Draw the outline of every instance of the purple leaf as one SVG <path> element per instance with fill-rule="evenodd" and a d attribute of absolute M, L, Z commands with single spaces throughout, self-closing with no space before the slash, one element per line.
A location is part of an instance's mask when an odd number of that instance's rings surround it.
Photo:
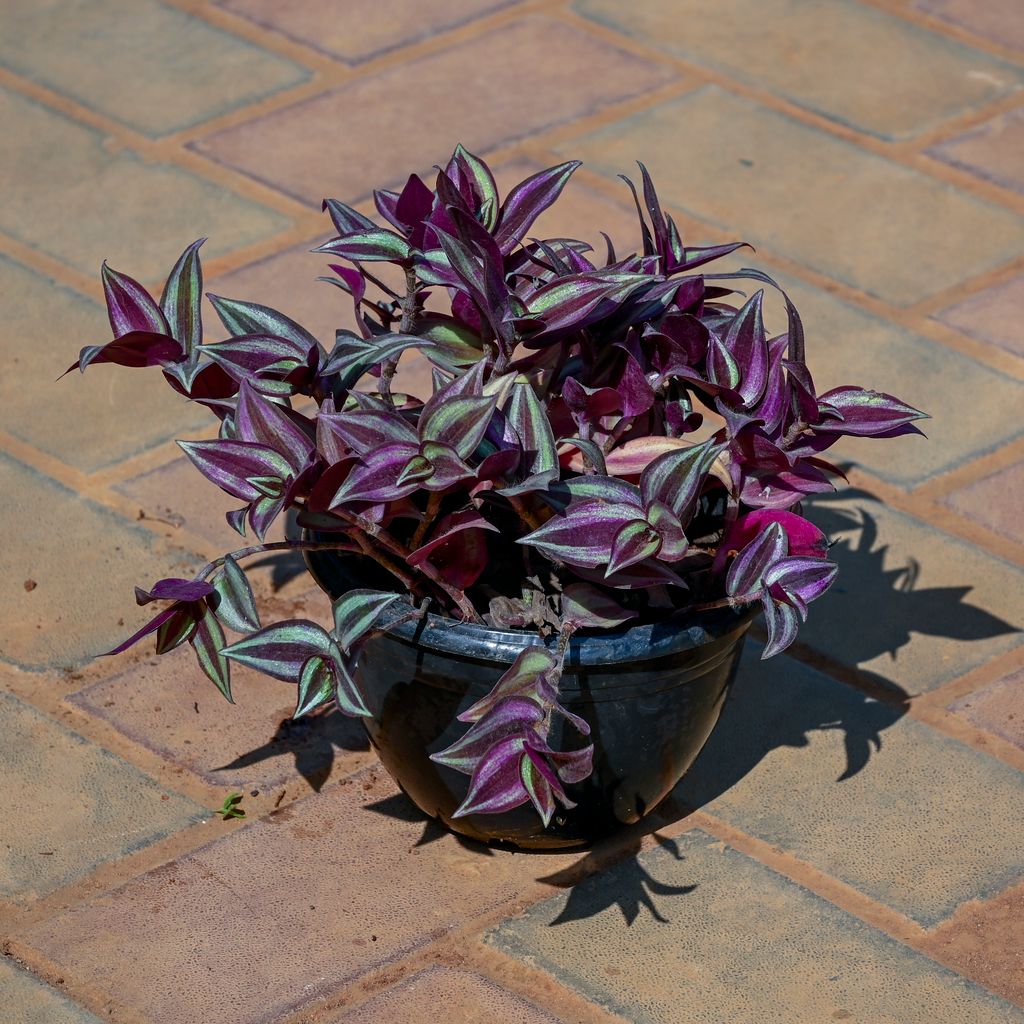
<path fill-rule="evenodd" d="M 737 391 L 744 403 L 749 406 L 757 403 L 764 393 L 769 368 L 767 340 L 762 317 L 763 290 L 759 290 L 744 305 L 734 317 L 723 339 L 723 345 L 740 369 L 741 381 Z"/>
<path fill-rule="evenodd" d="M 155 653 L 161 655 L 169 652 L 188 640 L 193 636 L 196 630 L 198 618 L 197 605 L 191 604 L 176 605 L 172 610 L 174 614 L 162 624 L 157 631 Z"/>
<path fill-rule="evenodd" d="M 409 348 L 428 350 L 432 343 L 416 336 L 395 333 L 371 340 L 364 340 L 353 334 L 339 331 L 335 348 L 320 371 L 323 376 L 338 376 L 341 388 L 348 388 L 372 366 L 393 358 Z"/>
<path fill-rule="evenodd" d="M 524 649 L 497 682 L 491 692 L 458 716 L 459 721 L 473 723 L 482 719 L 501 701 L 510 697 L 528 697 L 544 707 L 554 702 L 557 695 L 549 679 L 559 667 L 559 659 L 543 646 L 534 645 Z"/>
<path fill-rule="evenodd" d="M 137 332 L 164 335 L 170 335 L 169 326 L 162 310 L 145 288 L 132 278 L 113 270 L 104 261 L 101 271 L 105 297 L 111 327 L 115 338 Z"/>
<path fill-rule="evenodd" d="M 664 561 L 673 562 L 681 560 L 688 552 L 688 543 L 681 521 L 667 505 L 660 501 L 654 501 L 647 508 L 647 521 L 656 532 L 662 541 L 657 556 Z"/>
<path fill-rule="evenodd" d="M 229 335 L 235 337 L 250 335 L 272 336 L 289 340 L 300 350 L 307 353 L 318 345 L 315 338 L 303 327 L 287 316 L 271 308 L 259 304 L 229 299 L 209 293 L 208 297 Z"/>
<path fill-rule="evenodd" d="M 799 626 L 798 610 L 788 603 L 774 601 L 766 591 L 762 596 L 762 603 L 768 636 L 768 641 L 760 656 L 762 661 L 788 648 L 796 638 Z"/>
<path fill-rule="evenodd" d="M 468 775 L 472 775 L 477 764 L 495 743 L 512 736 L 523 736 L 539 726 L 545 718 L 544 709 L 535 701 L 527 697 L 514 696 L 500 699 L 485 717 L 476 722 L 467 732 L 446 749 L 430 755 L 430 760 L 447 766 Z"/>
<path fill-rule="evenodd" d="M 533 175 L 514 187 L 508 194 L 501 208 L 495 238 L 503 253 L 509 253 L 524 239 L 536 217 L 555 202 L 575 170 L 581 165 L 581 161 L 569 161 Z"/>
<path fill-rule="evenodd" d="M 320 413 L 317 422 L 318 437 L 331 445 L 330 452 L 321 448 L 330 461 L 335 462 L 343 456 L 344 450 L 327 441 L 328 437 L 339 440 L 347 449 L 361 456 L 387 444 L 418 445 L 417 431 L 404 417 L 389 408 L 348 409 L 339 413 Z"/>
<path fill-rule="evenodd" d="M 524 478 L 511 487 L 503 488 L 498 492 L 508 496 L 514 496 L 534 490 L 543 490 L 553 481 L 558 479 L 560 471 L 557 449 L 547 412 L 537 395 L 530 380 L 525 375 L 519 375 L 512 383 L 508 399 L 502 411 L 519 441 L 524 454 L 520 467 L 524 474 Z"/>
<path fill-rule="evenodd" d="M 308 463 L 315 449 L 314 440 L 308 424 L 292 411 L 269 401 L 255 392 L 247 381 L 240 386 L 235 418 L 238 440 L 260 444 L 279 452 L 287 461 L 296 477 Z"/>
<path fill-rule="evenodd" d="M 412 249 L 406 240 L 394 232 L 374 227 L 373 229 L 358 230 L 327 242 L 311 251 L 318 253 L 323 253 L 336 256 L 353 261 L 379 261 L 400 263 L 410 258 Z"/>
<path fill-rule="evenodd" d="M 554 751 L 548 751 L 547 756 L 554 764 L 560 778 L 568 784 L 583 782 L 593 771 L 594 744 L 591 744 L 579 750 L 566 752 Z"/>
<path fill-rule="evenodd" d="M 123 652 L 148 635 L 158 631 L 166 623 L 173 619 L 181 613 L 181 606 L 175 605 L 160 612 L 136 633 L 113 649 L 104 653 L 104 656 L 116 655 Z"/>
<path fill-rule="evenodd" d="M 528 745 L 525 749 L 525 754 L 520 761 L 520 778 L 530 800 L 540 816 L 544 827 L 548 826 L 556 809 L 556 793 L 547 776 L 554 774 L 541 755 L 534 753 Z M 565 795 L 559 783 L 558 792 L 566 806 L 575 806 Z"/>
<path fill-rule="evenodd" d="M 240 633 L 246 633 L 260 628 L 259 617 L 252 589 L 244 572 L 232 555 L 226 555 L 221 571 L 214 581 L 213 588 L 219 599 L 216 605 L 217 618 L 229 628 Z"/>
<path fill-rule="evenodd" d="M 793 556 L 780 559 L 764 573 L 764 584 L 776 599 L 783 599 L 797 608 L 802 618 L 806 616 L 807 604 L 824 594 L 834 581 L 838 567 L 828 560 L 803 556 Z"/>
<path fill-rule="evenodd" d="M 335 679 L 335 701 L 339 711 L 352 717 L 370 716 L 371 712 L 356 684 L 353 672 L 357 655 L 354 653 L 346 657 L 341 657 L 336 647 L 332 653 L 332 668 Z"/>
<path fill-rule="evenodd" d="M 202 276 L 199 249 L 206 240 L 202 238 L 187 247 L 179 258 L 167 279 L 161 299 L 160 305 L 168 326 L 168 333 L 180 343 L 187 357 L 202 343 L 202 324 L 200 307 L 202 294 Z"/>
<path fill-rule="evenodd" d="M 432 441 L 452 447 L 462 459 L 468 458 L 482 441 L 496 406 L 496 398 L 480 396 L 448 397 L 444 391 L 439 391 L 424 407 L 419 420 L 419 436 L 424 441 Z"/>
<path fill-rule="evenodd" d="M 419 454 L 418 445 L 402 443 L 396 443 L 382 446 L 365 454 L 349 473 L 329 503 L 327 508 L 335 508 L 354 501 L 392 501 L 412 493 L 420 486 L 416 480 L 409 480 L 401 484 L 397 483 L 399 476 L 411 459 Z"/>
<path fill-rule="evenodd" d="M 455 818 L 477 813 L 492 814 L 510 810 L 527 802 L 530 798 L 521 778 L 520 762 L 524 755 L 525 741 L 519 736 L 509 736 L 493 745 L 479 761 L 471 778 L 467 796 L 453 814 Z"/>
<path fill-rule="evenodd" d="M 827 409 L 836 411 L 842 415 L 842 420 L 826 419 L 814 426 L 817 432 L 862 436 L 878 436 L 908 425 L 914 420 L 928 417 L 924 414 L 890 395 L 851 386 L 845 386 L 829 391 L 818 399 L 821 406 Z M 907 432 L 919 432 L 915 427 Z"/>
<path fill-rule="evenodd" d="M 597 587 L 587 583 L 573 583 L 564 588 L 561 598 L 561 617 L 563 622 L 574 624 L 578 628 L 611 629 L 639 616 L 637 611 L 623 608 L 612 595 Z"/>
<path fill-rule="evenodd" d="M 778 523 L 786 534 L 788 551 L 791 555 L 824 558 L 828 550 L 828 541 L 823 532 L 807 520 L 793 512 L 774 509 L 756 509 L 741 516 L 731 524 L 721 543 L 713 565 L 713 571 L 717 573 L 722 571 L 730 554 L 734 555 L 762 532 L 769 523 Z"/>
<path fill-rule="evenodd" d="M 156 582 L 149 591 L 145 591 L 140 588 L 135 588 L 135 592 L 137 604 L 144 605 L 156 600 L 195 601 L 214 593 L 214 587 L 206 581 L 175 578 L 166 578 Z"/>
<path fill-rule="evenodd" d="M 78 368 L 84 371 L 86 367 L 94 363 L 110 363 L 130 367 L 165 365 L 178 362 L 183 356 L 181 346 L 167 335 L 139 331 L 125 334 L 111 342 L 101 346 L 87 346 L 82 349 L 79 357 L 65 372 Z"/>
<path fill-rule="evenodd" d="M 189 641 L 194 650 L 200 667 L 230 703 L 234 703 L 231 693 L 230 680 L 230 665 L 222 650 L 225 640 L 224 632 L 213 610 L 207 605 L 198 618 L 195 631 Z"/>
<path fill-rule="evenodd" d="M 496 183 L 488 165 L 480 158 L 471 153 L 460 144 L 456 148 L 453 159 L 465 179 L 471 184 L 474 195 L 475 209 L 483 215 L 482 222 L 489 231 L 493 231 L 497 223 L 499 214 L 499 197 Z"/>
<path fill-rule="evenodd" d="M 266 496 L 264 491 L 250 482 L 251 478 L 274 478 L 285 481 L 292 475 L 291 464 L 275 450 L 263 445 L 249 442 L 216 439 L 216 440 L 189 442 L 182 441 L 176 442 L 201 473 L 228 493 L 244 501 L 252 502 Z"/>
<path fill-rule="evenodd" d="M 333 639 L 322 627 L 308 620 L 292 620 L 268 626 L 222 649 L 224 656 L 278 679 L 296 683 L 305 664 L 313 655 L 329 656 L 335 648 Z"/>
<path fill-rule="evenodd" d="M 460 482 L 475 478 L 475 471 L 461 459 L 455 449 L 448 445 L 439 442 L 425 441 L 420 448 L 420 458 L 424 459 L 429 469 L 428 475 L 421 477 L 421 486 L 428 490 L 435 491 L 444 490 Z M 403 481 L 404 474 L 400 474 L 399 482 Z"/>
<path fill-rule="evenodd" d="M 656 555 L 661 546 L 660 535 L 644 521 L 633 521 L 622 526 L 616 534 L 613 541 L 606 571 L 606 577 L 635 564 Z"/>
<path fill-rule="evenodd" d="M 203 346 L 202 352 L 238 382 L 249 380 L 254 375 L 268 374 L 283 378 L 301 367 L 308 366 L 314 349 L 300 339 L 292 339 L 266 334 L 243 334 L 225 341 Z"/>
<path fill-rule="evenodd" d="M 324 199 L 321 208 L 329 213 L 339 235 L 344 235 L 363 230 L 374 230 L 377 226 L 372 220 L 350 206 L 333 199 Z"/>
<path fill-rule="evenodd" d="M 315 653 L 303 664 L 298 679 L 296 708 L 292 717 L 297 719 L 326 703 L 332 698 L 335 687 L 333 667 L 330 659 Z"/>
<path fill-rule="evenodd" d="M 726 447 L 722 444 L 714 444 L 711 438 L 701 444 L 665 453 L 654 460 L 643 470 L 640 480 L 641 493 L 645 504 L 649 505 L 657 501 L 663 502 L 684 526 L 689 522 L 710 467 Z"/>
<path fill-rule="evenodd" d="M 342 651 L 346 653 L 373 628 L 386 608 L 399 598 L 399 594 L 382 592 L 366 589 L 356 589 L 348 591 L 333 602 L 334 636 Z"/>
<path fill-rule="evenodd" d="M 601 501 L 585 501 L 570 505 L 563 515 L 556 514 L 538 529 L 519 539 L 517 543 L 529 545 L 548 557 L 575 566 L 594 568 L 607 565 L 612 555 L 615 539 L 623 527 L 630 523 L 643 522 L 643 514 L 634 505 Z"/>
<path fill-rule="evenodd" d="M 729 568 L 726 579 L 726 592 L 732 597 L 747 600 L 757 596 L 764 587 L 763 578 L 766 571 L 776 562 L 787 554 L 787 542 L 785 533 L 779 523 L 773 522 L 767 525 L 762 532 L 741 550 Z"/>

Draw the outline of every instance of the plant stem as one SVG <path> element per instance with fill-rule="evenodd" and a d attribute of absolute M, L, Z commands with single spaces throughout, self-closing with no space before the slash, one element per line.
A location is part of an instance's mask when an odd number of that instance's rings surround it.
<path fill-rule="evenodd" d="M 419 547 L 427 530 L 436 518 L 442 499 L 440 492 L 434 491 L 429 494 L 427 507 L 425 511 L 423 520 L 418 524 L 409 544 L 410 549 L 414 551 Z"/>
<path fill-rule="evenodd" d="M 336 550 L 347 551 L 351 553 L 355 550 L 351 541 L 326 542 L 316 541 L 287 540 L 275 542 L 264 543 L 233 551 L 210 562 L 199 572 L 196 579 L 204 579 L 217 569 L 221 567 L 229 557 L 237 560 L 269 551 L 280 550 Z"/>
<path fill-rule="evenodd" d="M 365 269 L 365 265 L 356 261 L 355 266 L 361 272 L 365 278 L 381 290 L 395 299 L 401 300 L 399 293 Z"/>
<path fill-rule="evenodd" d="M 376 524 L 357 514 L 335 509 L 335 513 L 373 538 L 401 561 L 406 562 L 411 554 L 410 550 L 398 542 Z M 463 614 L 464 620 L 482 624 L 482 620 L 465 594 L 444 580 L 433 566 L 428 561 L 423 561 L 416 568 L 448 596 Z"/>
<path fill-rule="evenodd" d="M 751 603 L 751 598 L 732 598 L 726 597 L 717 600 L 691 605 L 685 610 L 694 611 L 698 611 L 711 610 L 723 607 L 740 607 Z"/>
<path fill-rule="evenodd" d="M 418 283 L 414 266 L 406 266 L 405 271 L 405 295 L 399 298 L 402 311 L 399 332 L 406 335 L 411 333 L 415 324 L 416 312 L 416 297 L 418 289 Z M 384 361 L 382 365 L 378 386 L 378 390 L 382 399 L 394 409 L 394 401 L 391 394 L 391 383 L 397 369 L 399 357 L 395 356 Z"/>

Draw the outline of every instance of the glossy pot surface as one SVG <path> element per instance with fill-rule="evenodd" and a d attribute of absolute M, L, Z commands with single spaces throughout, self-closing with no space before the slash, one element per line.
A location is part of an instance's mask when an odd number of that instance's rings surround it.
<path fill-rule="evenodd" d="M 403 623 L 369 642 L 360 659 L 356 680 L 373 715 L 362 720 L 385 768 L 418 806 L 456 832 L 484 841 L 502 840 L 527 849 L 584 845 L 644 816 L 661 801 L 689 769 L 716 724 L 738 662 L 744 637 L 756 611 L 726 608 L 600 634 L 572 637 L 559 690 L 562 703 L 589 723 L 595 750 L 593 774 L 581 783 L 565 787 L 576 808 L 559 810 L 546 829 L 530 804 L 502 814 L 450 817 L 467 793 L 468 776 L 430 761 L 428 756 L 449 746 L 468 729 L 456 717 L 489 691 L 522 649 L 541 641 L 535 632 L 493 629 L 430 615 L 424 621 Z M 333 598 L 357 585 L 342 558 L 330 552 L 307 552 L 307 563 L 315 580 Z M 557 715 L 549 739 L 554 749 L 572 749 L 588 742 Z M 401 599 L 389 607 L 382 624 L 402 617 L 411 607 Z"/>

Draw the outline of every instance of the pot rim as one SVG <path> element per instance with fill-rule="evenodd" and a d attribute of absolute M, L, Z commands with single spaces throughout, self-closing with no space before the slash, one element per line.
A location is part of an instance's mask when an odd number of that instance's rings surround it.
<path fill-rule="evenodd" d="M 598 632 L 580 632 L 571 637 L 566 657 L 566 667 L 606 666 L 641 660 L 645 662 L 676 655 L 746 631 L 759 609 L 759 603 L 738 607 L 726 607 L 696 612 L 677 611 L 659 621 Z M 415 609 L 407 594 L 403 593 L 382 612 L 379 624 L 388 636 L 414 646 L 426 648 L 450 655 L 490 662 L 511 663 L 522 650 L 540 643 L 550 648 L 557 646 L 557 636 L 544 637 L 534 630 L 504 629 L 462 621 L 434 613 L 428 613 L 424 619 L 407 619 Z M 330 597 L 331 591 L 312 563 L 311 555 L 330 556 L 336 553 L 305 550 L 303 554 L 310 576 Z"/>

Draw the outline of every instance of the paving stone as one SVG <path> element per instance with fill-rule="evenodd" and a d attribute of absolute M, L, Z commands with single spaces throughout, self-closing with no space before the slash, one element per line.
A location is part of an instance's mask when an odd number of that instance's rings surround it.
<path fill-rule="evenodd" d="M 58 382 L 56 378 L 76 359 L 83 345 L 108 341 L 110 334 L 105 309 L 77 293 L 0 255 L 0 305 L 5 311 L 0 328 L 0 346 L 5 354 L 6 371 L 0 378 L 0 429 L 84 472 L 93 472 L 200 426 L 210 415 L 173 393 L 158 370 L 142 371 L 98 364 L 85 375 L 75 373 Z"/>
<path fill-rule="evenodd" d="M 0 659 L 31 669 L 57 668 L 79 664 L 116 645 L 151 617 L 133 601 L 133 586 L 150 584 L 159 578 L 185 574 L 197 567 L 194 558 L 176 550 L 154 550 L 152 535 L 0 454 L 0 491 L 6 498 L 0 505 L 0 534 L 17 541 L 0 546 L 0 621 L 5 625 L 0 640 Z"/>
<path fill-rule="evenodd" d="M 988 180 L 1019 192 L 1024 192 L 1024 111 L 1017 109 L 987 122 L 930 149 L 929 153 L 950 164 L 967 170 Z"/>
<path fill-rule="evenodd" d="M 1021 81 L 1021 72 L 1008 63 L 865 5 L 841 0 L 811 6 L 799 0 L 726 0 L 716 4 L 714 18 L 707 18 L 701 0 L 662 0 L 628 7 L 613 0 L 578 0 L 576 8 L 584 15 L 687 60 L 718 70 L 770 91 L 819 114 L 887 139 L 909 138 L 1013 90 Z"/>
<path fill-rule="evenodd" d="M 950 705 L 949 709 L 981 727 L 1024 749 L 1024 667 L 964 697 Z"/>
<path fill-rule="evenodd" d="M 0 993 L 7 1008 L 8 1020 L 20 1024 L 99 1024 L 98 1018 L 73 1003 L 61 993 L 39 981 L 26 972 L 19 969 L 8 959 L 0 959 Z"/>
<path fill-rule="evenodd" d="M 355 1011 L 337 1018 L 334 1024 L 436 1024 L 439 1012 L 450 1022 L 479 1022 L 487 1020 L 500 1020 L 509 1024 L 559 1024 L 558 1019 L 488 980 L 464 970 L 442 967 L 434 967 L 420 973 L 379 995 Z"/>
<path fill-rule="evenodd" d="M 892 439 L 846 438 L 829 451 L 834 458 L 854 462 L 881 478 L 910 488 L 1022 435 L 1024 424 L 1015 411 L 1024 406 L 1024 384 L 975 360 L 860 310 L 824 291 L 800 283 L 788 276 L 779 280 L 800 311 L 807 333 L 807 355 L 819 394 L 839 385 L 854 384 L 893 394 L 933 417 L 918 424 L 927 436 L 910 435 Z M 768 289 L 767 302 L 773 328 L 786 330 L 785 312 L 777 294 Z M 959 415 L 965 401 L 970 404 L 970 415 Z"/>
<path fill-rule="evenodd" d="M 1024 524 L 1021 519 L 1020 511 L 1024 502 L 1024 463 L 1017 463 L 948 495 L 943 499 L 946 504 L 973 520 L 1020 543 L 1024 543 Z"/>
<path fill-rule="evenodd" d="M 924 938 L 924 951 L 946 964 L 974 978 L 991 990 L 1018 1005 L 1024 1005 L 1024 884 L 1008 889 L 989 900 L 964 904 L 952 918 Z"/>
<path fill-rule="evenodd" d="M 358 721 L 335 712 L 292 720 L 295 704 L 295 687 L 237 665 L 232 666 L 232 687 L 236 705 L 228 705 L 197 666 L 192 650 L 182 649 L 134 667 L 116 677 L 96 683 L 69 698 L 73 704 L 110 723 L 116 729 L 173 764 L 184 767 L 214 786 L 271 789 L 299 774 L 318 790 L 337 759 L 368 749 L 365 733 Z"/>
<path fill-rule="evenodd" d="M 206 260 L 257 241 L 289 227 L 289 218 L 171 165 L 147 162 L 128 149 L 114 154 L 104 147 L 101 135 L 18 94 L 0 88 L 0 119 L 5 125 L 5 160 L 0 167 L 0 186 L 5 198 L 0 210 L 0 228 L 18 240 L 88 274 L 98 274 L 102 260 L 142 281 L 163 280 L 184 247 L 199 237 L 210 236 L 202 254 Z"/>
<path fill-rule="evenodd" d="M 583 159 L 610 176 L 632 167 L 635 159 L 645 160 L 667 202 L 755 244 L 763 244 L 810 268 L 897 305 L 909 305 L 1018 256 L 1024 243 L 1024 219 L 918 172 L 898 165 L 712 85 L 560 144 L 559 152 Z"/>
<path fill-rule="evenodd" d="M 310 71 L 173 7 L 149 0 L 11 0 L 4 5 L 5 31 L 0 38 L 0 61 L 8 68 L 153 137 L 180 130 L 302 82 L 310 76 Z"/>
<path fill-rule="evenodd" d="M 5 838 L 0 844 L 0 894 L 21 900 L 41 896 L 85 874 L 104 861 L 127 855 L 205 816 L 203 810 L 191 801 L 163 790 L 134 767 L 63 727 L 10 695 L 0 694 L 0 713 L 5 741 L 0 752 L 0 776 L 5 794 Z"/>
<path fill-rule="evenodd" d="M 426 173 L 435 164 L 445 161 L 458 141 L 479 153 L 596 111 L 610 103 L 637 96 L 673 78 L 672 73 L 566 25 L 534 15 L 434 54 L 359 80 L 312 99 L 205 138 L 195 145 L 204 153 L 316 206 L 325 194 L 349 200 L 369 195 L 373 188 L 402 182 L 413 169 Z M 417 110 L 429 111 L 429 116 L 407 113 L 400 97 L 414 97 Z M 544 99 L 524 103 L 521 86 L 528 80 L 532 96 Z M 467 102 L 467 85 L 471 84 L 471 102 Z"/>
<path fill-rule="evenodd" d="M 985 0 L 984 4 L 972 0 L 917 0 L 914 8 L 929 14 L 1008 47 L 1024 50 L 1024 19 L 1018 0 Z"/>
<path fill-rule="evenodd" d="M 987 897 L 1024 876 L 1017 825 L 1024 810 L 1024 775 L 901 714 L 900 708 L 870 698 L 786 657 L 759 662 L 760 648 L 752 644 L 746 649 L 731 699 L 714 734 L 675 796 L 684 804 L 701 807 L 737 827 L 783 849 L 929 928 L 948 916 L 965 900 Z"/>
<path fill-rule="evenodd" d="M 1019 326 L 1024 316 L 1024 275 L 1020 275 L 1000 284 L 984 290 L 936 314 L 936 318 L 970 336 L 998 346 L 1014 354 L 1024 357 L 1024 335 Z"/>
<path fill-rule="evenodd" d="M 532 960 L 565 983 L 636 1024 L 676 1024 L 683 1019 L 694 1024 L 810 1024 L 834 1019 L 913 1024 L 925 1019 L 935 1024 L 1007 1024 L 1024 1020 L 1024 1013 L 755 862 L 696 830 L 580 883 L 567 895 L 553 897 L 490 933 L 490 941 L 510 954 Z M 628 928 L 623 928 L 622 904 L 640 897 L 649 902 Z"/>
<path fill-rule="evenodd" d="M 462 844 L 435 826 L 427 826 L 380 770 L 368 772 L 241 829 L 98 898 L 86 901 L 17 937 L 15 952 L 32 946 L 68 977 L 84 978 L 154 1024 L 207 1024 L 214 1005 L 221 1024 L 268 1024 L 342 986 L 365 971 L 393 961 L 464 922 L 524 892 L 539 873 L 566 868 L 573 857 L 545 857 L 542 867 L 529 857 Z M 224 999 L 224 978 L 231 978 L 231 999 Z"/>
<path fill-rule="evenodd" d="M 837 582 L 810 610 L 808 622 L 801 628 L 800 640 L 843 665 L 854 667 L 880 684 L 915 695 L 935 688 L 1019 645 L 1024 637 L 1024 571 L 908 516 L 879 504 L 868 492 L 845 489 L 845 493 L 812 503 L 806 514 L 837 542 L 830 554 L 840 567 Z"/>
<path fill-rule="evenodd" d="M 217 0 L 219 5 L 256 23 L 351 64 L 363 62 L 387 52 L 454 28 L 510 5 L 514 0 L 449 0 L 443 6 L 434 4 L 427 14 L 421 5 L 405 0 L 348 0 L 342 18 L 332 0 L 308 0 L 300 5 L 279 4 L 272 0 Z"/>

